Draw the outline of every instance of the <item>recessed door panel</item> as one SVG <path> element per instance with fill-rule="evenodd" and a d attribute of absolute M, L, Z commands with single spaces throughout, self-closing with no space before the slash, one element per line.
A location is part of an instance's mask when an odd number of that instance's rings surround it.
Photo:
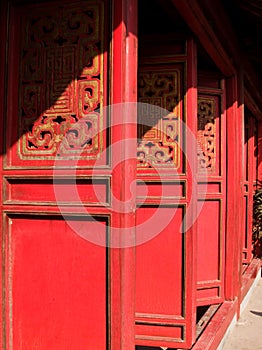
<path fill-rule="evenodd" d="M 49 2 L 17 1 L 4 1 L 0 4 L 5 13 L 7 32 L 1 47 L 6 58 L 5 67 L 4 95 L 0 102 L 4 109 L 0 116 L 2 128 L 5 132 L 3 159 L 1 167 L 1 180 L 3 184 L 1 214 L 4 218 L 3 233 L 3 278 L 2 285 L 3 325 L 3 348 L 10 350 L 15 349 L 91 349 L 106 350 L 110 349 L 109 336 L 112 330 L 109 311 L 114 292 L 109 290 L 113 284 L 111 277 L 115 271 L 108 250 L 111 216 L 111 202 L 112 170 L 109 163 L 109 152 L 104 152 L 109 143 L 109 134 L 104 128 L 108 121 L 103 109 L 108 103 L 108 74 L 107 63 L 109 40 L 109 1 L 53 1 Z M 94 177 L 92 172 L 94 168 L 98 169 Z"/>
<path fill-rule="evenodd" d="M 106 9 L 104 1 L 82 3 L 77 1 L 70 3 L 66 1 L 46 4 L 23 5 L 10 7 L 10 28 L 8 58 L 8 79 L 7 114 L 7 142 L 6 147 L 8 151 L 5 163 L 6 168 L 23 167 L 49 167 L 54 164 L 59 165 L 61 159 L 78 159 L 78 165 L 93 166 L 99 158 L 99 165 L 105 165 L 106 159 L 101 159 L 103 151 L 106 145 L 106 133 L 100 132 L 107 122 L 104 107 L 107 102 L 107 48 L 106 35 L 108 29 L 104 13 Z"/>
<path fill-rule="evenodd" d="M 137 214 L 136 281 L 136 344 L 142 346 L 181 348 L 190 348 L 195 338 L 194 312 L 195 308 L 194 290 L 195 266 L 192 266 L 193 256 L 194 227 L 192 222 L 188 225 L 190 218 L 194 216 L 194 203 L 192 192 L 192 172 L 195 166 L 196 152 L 192 135 L 196 135 L 192 106 L 196 107 L 196 89 L 191 89 L 196 71 L 188 68 L 195 60 L 194 43 L 190 40 L 187 44 L 187 54 L 152 57 L 141 57 L 138 78 L 138 93 L 140 105 L 138 109 L 137 188 Z M 189 149 L 194 153 L 195 157 L 189 155 Z"/>
<path fill-rule="evenodd" d="M 201 75 L 199 77 L 197 127 L 198 125 L 197 138 L 199 144 L 198 157 L 198 193 L 199 197 L 198 204 L 197 235 L 197 305 L 208 305 L 222 302 L 224 294 L 224 274 L 223 272 L 225 248 L 225 220 L 226 214 L 225 210 L 226 200 L 226 158 L 224 97 L 223 82 L 220 78 Z"/>
<path fill-rule="evenodd" d="M 7 344 L 7 349 L 60 349 L 64 348 L 79 349 L 87 349 L 95 347 L 99 349 L 106 349 L 107 337 L 107 330 L 103 325 L 108 323 L 107 306 L 107 249 L 93 244 L 78 236 L 61 217 L 40 216 L 14 216 L 7 218 L 6 255 L 6 326 L 8 331 Z M 104 222 L 104 230 L 102 224 L 98 233 L 103 234 L 106 240 L 106 222 Z M 68 220 L 81 224 L 82 217 L 72 217 Z M 97 224 L 90 221 L 89 226 Z"/>

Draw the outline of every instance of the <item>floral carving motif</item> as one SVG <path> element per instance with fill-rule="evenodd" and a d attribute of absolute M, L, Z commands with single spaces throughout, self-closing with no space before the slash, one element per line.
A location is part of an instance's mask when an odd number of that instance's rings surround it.
<path fill-rule="evenodd" d="M 46 159 L 52 159 L 56 156 L 71 157 L 81 148 L 83 158 L 96 158 L 102 147 L 102 136 L 99 132 L 102 121 L 98 110 L 102 110 L 103 98 L 103 39 L 104 35 L 102 2 L 89 2 L 83 6 L 79 4 L 54 5 L 43 8 L 36 7 L 26 13 L 22 13 L 21 50 L 19 86 L 20 95 L 19 104 L 20 133 L 23 135 L 20 140 L 19 154 L 20 158 L 41 159 L 44 155 Z M 60 147 L 60 154 L 56 153 Z"/>
<path fill-rule="evenodd" d="M 199 145 L 198 158 L 198 171 L 200 172 L 202 171 L 215 172 L 216 168 L 216 114 L 215 116 L 216 104 L 215 99 L 209 98 L 202 98 L 202 97 L 198 99 L 198 123 L 197 140 Z"/>
<path fill-rule="evenodd" d="M 138 139 L 139 137 L 137 153 L 138 168 L 165 167 L 179 168 L 179 120 L 180 112 L 179 108 L 180 94 L 180 83 L 179 85 L 180 74 L 179 70 L 171 70 L 167 72 L 159 70 L 152 71 L 146 69 L 141 71 L 139 78 L 138 93 L 139 91 L 139 101 L 144 103 L 139 110 L 138 123 Z M 170 111 L 169 115 L 165 110 Z"/>

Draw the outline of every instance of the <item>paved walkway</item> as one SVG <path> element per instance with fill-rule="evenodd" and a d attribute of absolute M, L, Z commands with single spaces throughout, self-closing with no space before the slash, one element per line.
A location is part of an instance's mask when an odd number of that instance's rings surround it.
<path fill-rule="evenodd" d="M 262 350 L 262 278 L 260 278 L 252 294 L 250 299 L 242 313 L 240 318 L 234 327 L 228 335 L 223 346 L 222 350 Z"/>

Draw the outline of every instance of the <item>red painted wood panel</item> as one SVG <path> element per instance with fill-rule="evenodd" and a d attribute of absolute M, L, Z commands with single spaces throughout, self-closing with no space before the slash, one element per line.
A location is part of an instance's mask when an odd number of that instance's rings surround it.
<path fill-rule="evenodd" d="M 137 318 L 141 320 L 142 314 L 146 317 L 157 318 L 158 315 L 167 316 L 184 317 L 182 284 L 184 277 L 184 266 L 183 255 L 185 254 L 184 247 L 184 234 L 180 232 L 180 228 L 183 218 L 183 208 L 158 208 L 142 207 L 137 210 L 137 225 L 138 223 L 137 236 L 144 234 L 139 229 L 139 225 L 148 220 L 159 210 L 162 220 L 167 223 L 165 229 L 154 238 L 148 242 L 137 247 L 136 252 L 136 264 L 138 271 L 136 279 L 136 294 L 137 292 L 136 308 Z"/>
<path fill-rule="evenodd" d="M 107 252 L 106 248 L 97 246 L 78 236 L 61 217 L 18 217 L 9 218 L 7 223 L 8 227 L 6 241 L 6 318 L 8 334 L 7 339 L 7 349 L 56 349 L 60 348 L 83 349 L 106 349 L 107 337 L 107 330 L 103 325 L 107 324 Z M 71 220 L 77 221 L 82 219 L 72 217 Z M 97 224 L 90 222 L 89 227 Z M 100 231 L 104 230 L 101 225 Z"/>
<path fill-rule="evenodd" d="M 110 205 L 111 201 L 110 194 L 111 182 L 109 177 L 97 177 L 93 179 L 86 176 L 81 178 L 67 177 L 61 177 L 60 179 L 56 178 L 56 187 L 60 194 L 59 197 L 59 202 L 64 203 L 68 205 L 79 204 L 79 199 L 83 205 L 94 205 L 99 206 Z M 7 177 L 4 178 L 4 196 L 3 201 L 7 204 L 15 203 L 20 204 L 28 204 L 37 205 L 41 204 L 56 205 L 57 198 L 54 186 L 53 178 L 49 177 L 34 177 L 30 176 L 26 177 L 18 176 L 20 177 Z M 73 188 L 76 188 L 77 196 L 72 196 Z M 44 186 L 45 191 L 42 190 Z"/>
<path fill-rule="evenodd" d="M 252 258 L 252 237 L 253 215 L 253 197 L 257 179 L 256 175 L 257 169 L 257 154 L 256 121 L 254 117 L 247 111 L 245 117 L 244 140 L 244 156 L 243 179 L 244 177 L 243 186 L 243 223 L 244 233 L 242 239 L 242 264 L 246 266 L 246 265 L 250 263 Z"/>
<path fill-rule="evenodd" d="M 197 251 L 200 252 L 198 256 L 197 273 L 197 278 L 198 282 L 206 281 L 215 281 L 220 279 L 220 263 L 221 237 L 221 224 L 220 220 L 221 214 L 221 202 L 217 200 L 210 199 L 205 201 L 201 210 L 201 214 L 198 220 L 198 240 Z M 207 224 L 207 217 L 209 222 L 213 225 Z"/>
<path fill-rule="evenodd" d="M 108 23 L 105 14 L 108 10 L 106 0 L 97 2 L 88 2 L 85 10 L 78 2 L 66 3 L 52 2 L 48 6 L 37 4 L 10 7 L 10 24 L 8 60 L 8 81 L 16 82 L 8 85 L 7 106 L 8 110 L 6 147 L 8 152 L 5 161 L 5 168 L 21 167 L 42 168 L 52 167 L 56 160 L 56 166 L 67 166 L 64 162 L 64 158 L 78 157 L 77 166 L 92 167 L 100 156 L 99 162 L 100 166 L 106 164 L 106 158 L 103 152 L 108 142 L 106 134 L 100 132 L 101 128 L 106 126 L 107 117 L 103 109 L 107 101 L 107 79 Z M 11 127 L 18 122 L 18 128 Z M 45 27 L 50 29 L 45 33 Z"/>
<path fill-rule="evenodd" d="M 233 300 L 236 298 L 239 288 L 239 276 L 238 276 L 240 265 L 240 251 L 239 236 L 242 229 L 239 224 L 238 215 L 241 205 L 242 198 L 239 184 L 241 183 L 242 178 L 238 164 L 242 164 L 242 150 L 240 134 L 242 122 L 238 114 L 238 104 L 237 106 L 238 95 L 237 76 L 235 75 L 231 78 L 226 80 L 226 117 L 227 153 L 227 160 L 228 164 L 237 164 L 233 167 L 227 167 L 227 185 L 229 190 L 227 192 L 227 206 L 226 229 L 226 254 L 225 277 L 225 296 L 226 300 Z"/>
<path fill-rule="evenodd" d="M 167 56 L 152 57 L 146 55 L 150 52 L 150 40 L 146 43 L 145 56 L 141 57 L 138 79 L 138 94 L 140 102 L 150 104 L 142 107 L 138 116 L 138 154 L 137 175 L 138 181 L 137 190 L 137 242 L 142 237 L 148 239 L 136 248 L 136 344 L 140 346 L 183 348 L 190 348 L 195 338 L 195 321 L 196 317 L 195 298 L 195 227 L 191 221 L 195 213 L 192 175 L 196 165 L 196 149 L 191 132 L 196 136 L 196 128 L 195 117 L 197 110 L 196 71 L 196 59 L 195 44 L 192 39 L 187 42 L 187 55 L 175 55 L 169 46 L 170 54 Z M 158 106 L 166 109 L 166 113 L 159 114 L 157 110 Z M 187 122 L 186 126 L 179 121 Z"/>
<path fill-rule="evenodd" d="M 2 43 L 0 51 L 0 84 L 3 88 L 5 83 L 5 68 L 6 46 L 7 19 L 6 13 L 8 5 L 3 0 L 0 4 L 0 21 L 1 25 L 0 36 L 1 43 Z M 2 167 L 4 147 L 3 142 L 0 142 L 0 173 L 1 177 L 0 184 L 0 229 L 2 233 L 3 231 L 3 221 L 2 208 L 3 190 L 2 171 Z M 4 106 L 5 92 L 4 88 L 0 89 L 0 129 L 4 130 L 3 120 L 4 110 Z M 0 282 L 1 286 L 0 291 L 0 305 L 3 305 L 4 301 L 4 293 L 2 286 L 3 286 L 4 274 L 3 268 L 0 268 Z M 4 321 L 3 323 L 4 315 L 4 311 L 2 307 L 0 307 L 0 324 L 1 330 L 4 330 Z M 0 331 L 0 347 L 4 349 L 4 344 L 5 338 L 4 331 Z M 3 247 L 3 233 L 1 235 L 0 242 L 1 247 Z M 3 262 L 2 254 L 1 252 L 1 258 Z"/>
<path fill-rule="evenodd" d="M 63 0 L 46 3 L 34 2 L 12 1 L 8 12 L 6 7 L 7 1 L 2 1 L 4 18 L 1 22 L 1 40 L 7 42 L 6 27 L 8 31 L 8 50 L 1 46 L 0 80 L 4 87 L 1 91 L 0 114 L 2 130 L 6 130 L 6 139 L 1 141 L 1 148 L 7 148 L 0 171 L 4 197 L 1 203 L 1 212 L 8 213 L 8 222 L 3 229 L 7 245 L 3 248 L 5 281 L 2 285 L 3 293 L 6 286 L 10 287 L 2 304 L 6 306 L 3 333 L 4 348 L 39 349 L 130 349 L 134 347 L 134 303 L 130 302 L 134 297 L 134 249 L 108 249 L 104 246 L 114 243 L 114 228 L 130 226 L 134 229 L 135 209 L 126 214 L 115 210 L 110 191 L 124 202 L 129 195 L 130 184 L 135 178 L 136 166 L 136 136 L 135 113 L 125 114 L 125 121 L 130 121 L 132 127 L 119 123 L 118 128 L 106 129 L 109 124 L 108 114 L 102 109 L 110 103 L 136 101 L 137 48 L 136 41 L 136 1 L 90 1 L 84 2 Z M 126 145 L 105 151 L 110 144 L 129 137 L 134 138 L 133 157 L 114 169 L 121 155 L 131 154 Z M 89 242 L 78 235 L 77 226 L 80 230 L 87 228 L 103 247 Z M 53 188 L 54 164 L 57 177 L 55 187 L 60 189 L 61 201 L 57 204 L 57 193 Z M 72 187 L 76 190 L 80 203 L 69 194 Z M 64 221 L 60 213 L 65 214 Z M 79 211 L 85 216 L 78 216 Z M 105 236 L 112 238 L 105 241 Z"/>
<path fill-rule="evenodd" d="M 198 141 L 200 145 L 198 173 L 199 213 L 197 224 L 197 305 L 207 305 L 222 302 L 224 294 L 224 268 L 225 246 L 226 192 L 226 146 L 225 131 L 224 90 L 223 81 L 215 75 L 205 74 L 201 72 L 199 76 L 198 107 Z"/>

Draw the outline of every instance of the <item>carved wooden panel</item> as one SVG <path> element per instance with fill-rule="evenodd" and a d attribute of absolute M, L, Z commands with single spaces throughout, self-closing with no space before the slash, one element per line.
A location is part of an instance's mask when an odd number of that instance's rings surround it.
<path fill-rule="evenodd" d="M 219 128 L 217 120 L 218 116 L 217 112 L 218 108 L 215 97 L 210 96 L 208 97 L 198 97 L 198 123 L 197 140 L 200 147 L 198 155 L 199 160 L 198 163 L 198 172 L 201 173 L 202 172 L 215 173 L 218 167 L 216 163 L 218 159 L 217 140 L 217 133 Z"/>
<path fill-rule="evenodd" d="M 246 110 L 245 116 L 244 141 L 244 170 L 243 178 L 244 176 L 243 191 L 243 214 L 242 218 L 243 222 L 243 229 L 242 254 L 242 263 L 247 266 L 250 262 L 252 258 L 252 238 L 253 216 L 253 199 L 254 191 L 256 187 L 256 183 L 257 175 L 256 177 L 257 161 L 257 148 L 256 125 L 256 121 L 254 117 Z"/>
<path fill-rule="evenodd" d="M 216 304 L 222 302 L 224 297 L 224 273 L 223 269 L 224 263 L 226 202 L 226 167 L 225 118 L 223 112 L 222 104 L 224 100 L 224 90 L 222 88 L 214 88 L 214 86 L 222 86 L 220 79 L 211 78 L 205 80 L 205 86 L 201 85 L 198 91 L 197 139 L 199 145 L 198 154 L 198 172 L 199 178 L 198 187 L 199 199 L 198 204 L 199 212 L 197 222 L 197 306 Z M 201 83 L 201 76 L 199 80 Z"/>
<path fill-rule="evenodd" d="M 182 94 L 182 86 L 181 82 L 182 76 L 182 68 L 178 65 L 174 65 L 168 69 L 157 67 L 157 65 L 153 67 L 146 67 L 142 66 L 139 73 L 138 85 L 139 101 L 144 104 L 139 106 L 138 121 L 139 125 L 138 130 L 138 138 L 137 163 L 138 169 L 163 168 L 168 168 L 179 169 L 181 163 L 180 148 L 181 143 L 180 120 L 182 113 L 182 104 L 181 100 Z"/>
<path fill-rule="evenodd" d="M 105 39 L 104 10 L 103 2 L 96 2 L 90 1 L 86 3 L 77 2 L 69 4 L 54 3 L 48 7 L 43 5 L 29 6 L 24 10 L 14 9 L 13 20 L 20 25 L 16 33 L 11 35 L 11 49 L 17 52 L 18 60 L 15 64 L 19 67 L 11 72 L 12 84 L 17 78 L 18 88 L 18 98 L 11 112 L 13 121 L 11 128 L 16 124 L 19 129 L 16 136 L 12 133 L 14 141 L 19 138 L 16 152 L 12 159 L 18 158 L 18 164 L 23 160 L 52 160 L 56 157 L 71 158 L 81 153 L 80 158 L 87 160 L 96 159 L 103 150 L 103 136 L 101 132 L 103 124 L 102 110 L 105 103 L 105 76 L 104 61 Z M 12 86 L 15 95 L 10 96 L 7 109 L 11 109 L 9 104 L 17 98 Z"/>
<path fill-rule="evenodd" d="M 188 41 L 186 46 L 188 51 L 186 56 L 165 55 L 153 56 L 141 56 L 138 79 L 138 95 L 140 104 L 138 110 L 137 187 L 136 236 L 138 240 L 147 236 L 149 240 L 142 244 L 138 244 L 136 248 L 136 284 L 135 343 L 140 347 L 182 348 L 190 349 L 195 339 L 195 311 L 195 301 L 192 297 L 192 291 L 195 287 L 195 268 L 192 264 L 194 253 L 192 244 L 195 238 L 194 226 L 186 227 L 189 204 L 192 197 L 192 174 L 186 152 L 186 148 L 192 150 L 192 143 L 189 137 L 185 137 L 187 126 L 191 126 L 196 120 L 196 89 L 191 88 L 196 79 L 196 71 L 189 68 L 195 61 L 195 47 L 192 41 Z M 156 52 L 155 42 L 150 42 L 152 49 Z"/>

